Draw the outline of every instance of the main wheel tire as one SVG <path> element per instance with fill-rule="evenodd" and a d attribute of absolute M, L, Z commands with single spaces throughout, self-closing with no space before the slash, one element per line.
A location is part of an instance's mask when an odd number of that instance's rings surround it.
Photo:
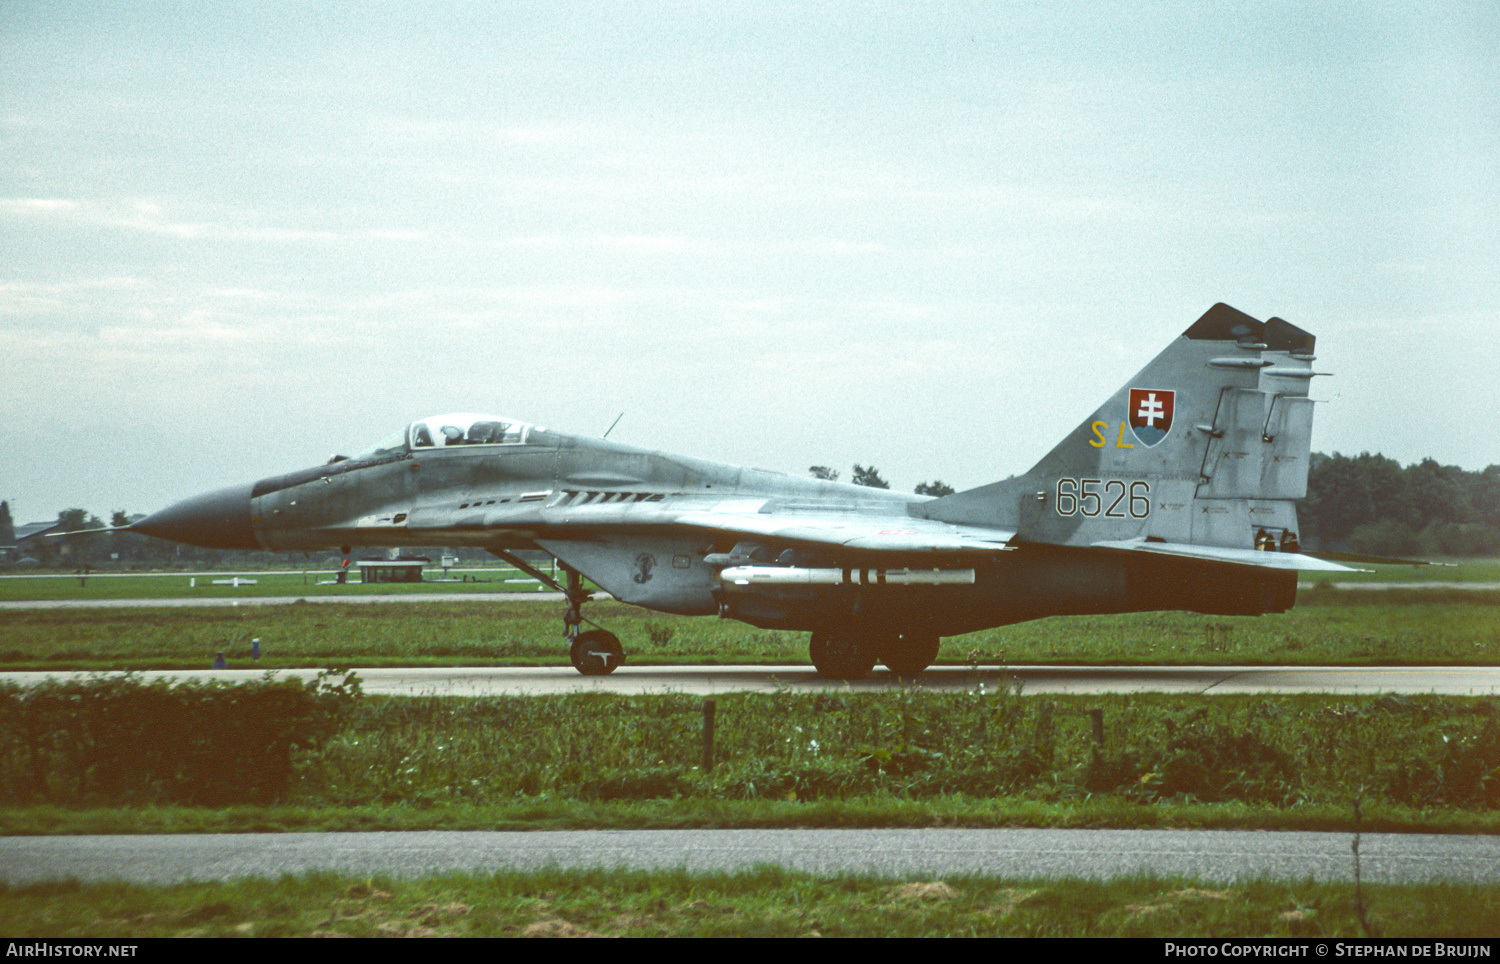
<path fill-rule="evenodd" d="M 827 679 L 838 680 L 856 680 L 865 678 L 873 668 L 877 660 L 877 655 L 862 633 L 845 630 L 836 630 L 831 632 L 814 632 L 809 642 L 809 651 L 812 662 L 820 675 Z"/>
<path fill-rule="evenodd" d="M 608 675 L 625 662 L 624 650 L 618 638 L 614 634 L 601 630 L 591 630 L 580 634 L 574 640 L 570 649 L 570 657 L 574 666 L 581 674 L 589 676 Z"/>
<path fill-rule="evenodd" d="M 941 642 L 939 637 L 920 634 L 903 634 L 882 641 L 880 657 L 881 662 L 893 672 L 904 677 L 916 677 L 932 664 L 938 654 Z"/>

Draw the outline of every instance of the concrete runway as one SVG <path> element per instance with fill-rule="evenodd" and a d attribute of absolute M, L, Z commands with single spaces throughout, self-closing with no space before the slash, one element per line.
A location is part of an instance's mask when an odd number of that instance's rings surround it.
<path fill-rule="evenodd" d="M 605 677 L 584 677 L 569 666 L 527 667 L 448 667 L 356 669 L 367 694 L 420 696 L 538 695 L 577 692 L 607 692 L 628 695 L 674 693 L 705 696 L 736 691 L 880 691 L 914 686 L 943 691 L 995 690 L 1019 684 L 1023 693 L 1275 693 L 1492 695 L 1500 691 L 1500 667 L 1315 667 L 1181 666 L 1119 667 L 1033 666 L 979 668 L 941 666 L 928 669 L 913 683 L 882 669 L 858 683 L 823 680 L 808 664 L 776 666 L 626 666 Z M 218 679 L 230 681 L 260 678 L 266 671 L 253 669 L 207 670 L 140 671 L 140 678 Z M 91 675 L 83 673 L 12 672 L 0 674 L 0 680 L 27 685 L 48 678 L 76 678 Z M 315 669 L 279 670 L 279 675 L 311 680 L 318 674 Z"/>

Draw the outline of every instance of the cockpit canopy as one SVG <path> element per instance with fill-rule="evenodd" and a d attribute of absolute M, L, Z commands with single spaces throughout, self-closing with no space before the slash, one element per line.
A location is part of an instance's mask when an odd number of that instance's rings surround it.
<path fill-rule="evenodd" d="M 429 417 L 415 422 L 401 432 L 382 440 L 369 450 L 360 454 L 359 459 L 376 458 L 405 451 L 459 445 L 486 445 L 523 444 L 534 430 L 532 426 L 510 419 L 489 415 L 470 413 L 456 413 Z"/>
<path fill-rule="evenodd" d="M 516 421 L 488 415 L 462 413 L 429 417 L 412 424 L 409 429 L 409 443 L 412 449 L 458 445 L 503 444 L 519 444 L 524 442 L 531 426 Z"/>

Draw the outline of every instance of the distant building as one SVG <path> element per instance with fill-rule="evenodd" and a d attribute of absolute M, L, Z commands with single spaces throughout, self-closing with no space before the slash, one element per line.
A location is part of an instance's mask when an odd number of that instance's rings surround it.
<path fill-rule="evenodd" d="M 404 556 L 395 560 L 363 560 L 357 563 L 362 583 L 422 582 L 424 565 L 430 562 L 430 558 Z"/>
<path fill-rule="evenodd" d="M 15 527 L 15 541 L 18 547 L 23 547 L 27 540 L 38 540 L 48 533 L 59 530 L 61 523 L 57 520 L 43 522 L 31 522 Z"/>
<path fill-rule="evenodd" d="M 7 563 L 18 562 L 27 557 L 37 555 L 36 549 L 43 544 L 42 540 L 45 535 L 58 530 L 61 522 L 55 520 L 43 522 L 32 522 L 14 527 L 14 545 L 0 546 L 0 562 Z"/>

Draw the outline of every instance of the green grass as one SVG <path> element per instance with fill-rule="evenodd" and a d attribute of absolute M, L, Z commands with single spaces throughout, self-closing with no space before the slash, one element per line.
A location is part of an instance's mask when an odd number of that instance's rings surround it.
<path fill-rule="evenodd" d="M 1405 817 L 1424 811 L 1491 812 L 1500 802 L 1500 701 L 1483 698 L 1375 698 L 1128 695 L 1028 698 L 1012 692 L 906 692 L 729 694 L 718 696 L 714 768 L 702 770 L 701 699 L 683 696 L 630 697 L 590 694 L 538 698 L 430 699 L 370 698 L 341 734 L 302 762 L 293 796 L 306 802 L 349 805 L 505 804 L 519 800 L 847 802 L 854 799 L 928 801 L 1097 802 L 1095 817 L 1123 827 L 1136 821 L 1135 807 L 1159 802 L 1256 807 L 1261 824 L 1300 820 L 1311 809 L 1340 813 L 1356 795 L 1368 799 L 1375 820 L 1383 807 L 1405 808 Z M 1104 743 L 1095 743 L 1090 710 L 1101 714 Z"/>
<path fill-rule="evenodd" d="M 0 611 L 0 668 L 11 670 L 98 670 L 208 668 L 217 652 L 224 650 L 232 667 L 248 668 L 252 639 L 261 640 L 261 668 L 348 666 L 497 665 L 567 665 L 559 602 L 449 602 L 343 606 L 307 603 L 237 607 L 41 609 Z M 1051 618 L 944 639 L 939 663 L 1004 665 L 1046 663 L 1093 665 L 1207 664 L 1212 665 L 1491 665 L 1500 660 L 1500 590 L 1343 590 L 1320 588 L 1302 592 L 1298 607 L 1287 613 L 1255 617 L 1215 617 L 1173 613 Z M 602 600 L 585 607 L 588 617 L 619 635 L 633 665 L 807 664 L 806 633 L 764 630 L 712 617 L 676 617 Z"/>
<path fill-rule="evenodd" d="M 1173 802 L 1148 804 L 1081 795 L 1051 802 L 1022 794 L 980 798 L 957 795 L 913 799 L 876 794 L 833 801 L 686 799 L 582 801 L 551 796 L 517 799 L 497 804 L 426 804 L 388 803 L 345 806 L 295 804 L 221 807 L 163 806 L 129 807 L 39 805 L 0 808 L 0 835 L 161 834 L 469 830 L 543 831 L 547 830 L 740 828 L 744 829 L 990 827 L 1108 829 L 1249 830 L 1352 832 L 1356 825 L 1349 801 L 1301 805 L 1294 809 L 1238 803 Z M 1360 825 L 1364 832 L 1474 834 L 1500 834 L 1500 812 L 1366 803 Z"/>
<path fill-rule="evenodd" d="M 527 600 L 512 602 L 385 603 L 375 607 L 300 604 L 196 608 L 83 608 L 0 611 L 0 668 L 15 670 L 99 670 L 205 668 L 223 650 L 234 666 L 247 666 L 251 640 L 261 639 L 262 667 L 566 664 L 559 602 Z M 1052 618 L 945 639 L 939 662 L 984 665 L 1038 663 L 1093 664 L 1493 665 L 1500 657 L 1500 589 L 1337 589 L 1326 578 L 1302 590 L 1292 612 L 1260 617 L 1217 617 L 1167 613 Z M 760 630 L 734 621 L 665 615 L 601 600 L 586 607 L 586 616 L 619 635 L 634 664 L 806 664 L 806 633 Z M 186 574 L 93 576 L 81 587 L 75 578 L 0 578 L 0 599 L 144 599 L 191 595 L 221 598 L 349 596 L 481 592 L 536 584 L 503 582 L 520 576 L 514 570 L 496 567 L 471 573 L 485 583 L 319 586 L 317 574 L 258 572 L 254 587 L 188 586 Z M 1372 576 L 1339 576 L 1336 581 L 1500 581 L 1500 560 L 1468 560 L 1456 569 L 1385 567 Z"/>
<path fill-rule="evenodd" d="M 1013 936 L 1038 937 L 1364 937 L 1350 886 L 1336 884 L 1253 882 L 1224 886 L 1146 877 L 1110 882 L 1074 879 L 1047 881 L 954 877 L 940 880 L 811 875 L 766 866 L 742 873 L 692 874 L 685 871 L 558 870 L 441 875 L 415 879 L 332 875 L 162 887 L 70 883 L 0 889 L 0 932 L 62 938 L 387 936 L 894 937 Z M 1367 923 L 1381 937 L 1489 938 L 1500 932 L 1500 893 L 1493 888 L 1450 885 L 1380 886 L 1362 889 Z"/>

